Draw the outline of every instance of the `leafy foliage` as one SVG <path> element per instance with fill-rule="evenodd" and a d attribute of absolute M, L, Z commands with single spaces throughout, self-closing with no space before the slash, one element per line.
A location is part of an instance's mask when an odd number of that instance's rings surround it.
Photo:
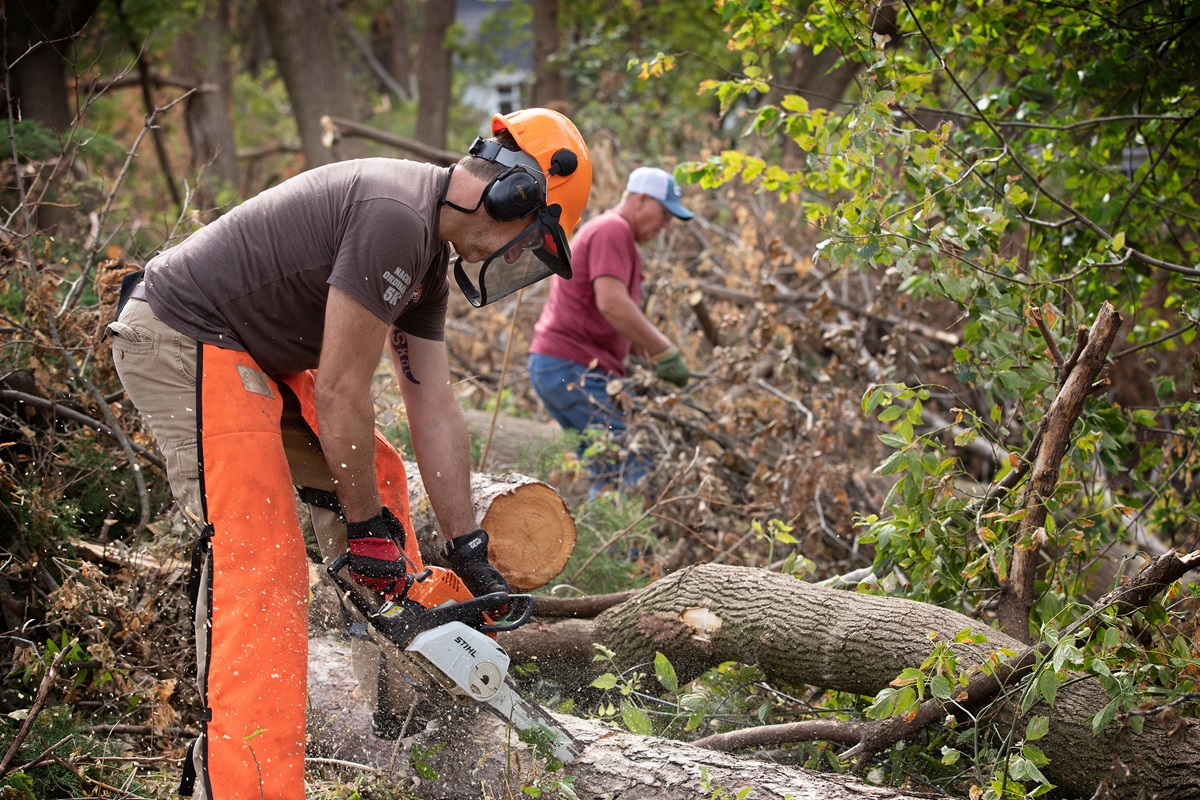
<path fill-rule="evenodd" d="M 1200 107 L 1193 83 L 1197 34 L 1172 6 L 1141 6 L 1134 12 L 1109 2 L 1083 9 L 1022 3 L 905 5 L 898 18 L 900 45 L 873 32 L 868 11 L 818 1 L 797 15 L 781 7 L 729 1 L 715 4 L 731 27 L 730 47 L 742 52 L 743 77 L 706 85 L 725 107 L 764 88 L 785 53 L 836 48 L 845 62 L 860 65 L 858 94 L 844 110 L 813 109 L 802 95 L 786 95 L 776 104 L 760 104 L 747 130 L 774 144 L 786 140 L 803 154 L 791 167 L 772 163 L 769 156 L 730 150 L 682 170 L 702 186 L 715 187 L 737 178 L 798 205 L 826 237 L 816 249 L 833 268 L 874 270 L 898 277 L 901 292 L 921 301 L 936 298 L 957 307 L 965 323 L 948 384 L 879 383 L 864 394 L 862 407 L 891 429 L 880 440 L 894 451 L 876 471 L 896 479 L 880 513 L 862 519 L 876 550 L 876 575 L 896 575 L 884 589 L 940 603 L 980 604 L 1005 577 L 1012 552 L 1035 544 L 1013 537 L 1023 513 L 1022 493 L 1014 489 L 995 497 L 971 496 L 965 447 L 978 441 L 997 452 L 993 480 L 1017 468 L 1062 377 L 1073 334 L 1109 302 L 1131 323 L 1110 373 L 1110 389 L 1088 400 L 1079 437 L 1067 456 L 1040 546 L 1075 556 L 1079 569 L 1049 569 L 1039 582 L 1035 623 L 1046 624 L 1082 587 L 1084 555 L 1129 540 L 1134 519 L 1168 543 L 1194 523 L 1199 510 L 1187 476 L 1194 472 L 1196 335 L 1197 172 L 1200 152 L 1185 136 Z M 953 421 L 932 425 L 926 413 L 931 398 Z"/>

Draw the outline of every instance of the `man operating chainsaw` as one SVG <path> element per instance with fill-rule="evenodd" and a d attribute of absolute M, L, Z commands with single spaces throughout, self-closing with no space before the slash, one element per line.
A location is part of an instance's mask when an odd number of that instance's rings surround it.
<path fill-rule="evenodd" d="M 454 396 L 444 338 L 452 247 L 454 278 L 473 306 L 482 306 L 550 275 L 571 276 L 567 238 L 579 221 L 590 192 L 591 164 L 585 143 L 569 119 L 548 109 L 528 109 L 492 118 L 492 138 L 477 140 L 463 159 L 449 168 L 396 159 L 363 159 L 314 168 L 267 190 L 153 259 L 123 286 L 121 310 L 110 328 L 116 372 L 163 451 L 173 494 L 197 533 L 189 588 L 195 613 L 203 723 L 191 756 L 195 783 L 180 792 L 214 798 L 303 799 L 308 572 L 294 490 L 307 505 L 325 559 L 350 553 L 350 574 L 359 584 L 386 597 L 404 590 L 402 562 L 421 563 L 409 518 L 404 468 L 396 452 L 375 429 L 371 382 L 386 343 L 404 399 L 416 460 L 445 542 L 447 561 L 472 594 L 508 591 L 506 580 L 488 561 L 488 535 L 476 525 L 470 492 L 468 435 Z M 375 650 L 361 643 L 355 649 L 355 672 L 372 702 L 385 706 L 404 676 L 393 672 Z"/>

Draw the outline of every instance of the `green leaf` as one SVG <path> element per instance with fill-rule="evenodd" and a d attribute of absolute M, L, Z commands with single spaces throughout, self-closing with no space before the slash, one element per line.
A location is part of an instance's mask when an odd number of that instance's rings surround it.
<path fill-rule="evenodd" d="M 648 716 L 643 710 L 629 702 L 623 701 L 621 705 L 621 714 L 623 723 L 629 731 L 635 734 L 648 736 L 653 733 L 652 725 Z"/>
<path fill-rule="evenodd" d="M 671 692 L 676 692 L 678 689 L 678 680 L 676 672 L 667 657 L 661 653 L 656 653 L 654 664 L 656 677 L 660 684 L 666 689 Z"/>
<path fill-rule="evenodd" d="M 799 114 L 807 114 L 809 110 L 809 105 L 806 99 L 801 96 L 788 94 L 783 98 L 781 105 L 784 109 Z"/>
<path fill-rule="evenodd" d="M 1059 682 L 1054 672 L 1050 670 L 1043 670 L 1039 675 L 1037 684 L 1039 693 L 1048 705 L 1053 706 L 1055 701 Z"/>
<path fill-rule="evenodd" d="M 1120 702 L 1119 698 L 1114 698 L 1099 712 L 1092 719 L 1093 734 L 1097 734 L 1114 720 L 1119 707 Z"/>
<path fill-rule="evenodd" d="M 611 689 L 615 687 L 617 683 L 617 676 L 612 673 L 604 673 L 591 682 L 592 687 L 604 690 Z"/>
<path fill-rule="evenodd" d="M 1113 236 L 1111 242 L 1111 250 L 1120 250 L 1124 248 L 1126 236 L 1124 231 L 1121 231 Z"/>
<path fill-rule="evenodd" d="M 1021 749 L 1022 756 L 1026 758 L 1031 764 L 1037 767 L 1044 766 L 1049 763 L 1049 759 L 1037 745 L 1026 742 Z"/>
<path fill-rule="evenodd" d="M 1045 716 L 1033 716 L 1029 721 L 1026 728 L 1025 737 L 1026 741 L 1034 741 L 1044 737 L 1048 733 L 1049 727 L 1049 717 Z"/>
<path fill-rule="evenodd" d="M 881 412 L 878 417 L 879 421 L 884 422 L 889 422 L 899 418 L 907 411 L 903 406 L 893 405 L 888 407 Z"/>

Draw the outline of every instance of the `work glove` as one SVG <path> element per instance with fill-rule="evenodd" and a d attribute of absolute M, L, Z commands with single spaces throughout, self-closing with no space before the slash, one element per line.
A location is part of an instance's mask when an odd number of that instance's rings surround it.
<path fill-rule="evenodd" d="M 495 592 L 511 592 L 510 587 L 505 579 L 488 560 L 488 533 L 482 529 L 478 529 L 471 533 L 456 537 L 449 542 L 446 551 L 446 558 L 452 569 L 465 585 L 476 597 Z"/>
<path fill-rule="evenodd" d="M 682 357 L 678 348 L 672 345 L 666 349 L 651 356 L 658 377 L 682 387 L 688 383 L 690 376 L 688 368 Z"/>
<path fill-rule="evenodd" d="M 405 533 L 402 524 L 390 510 L 383 506 L 380 513 L 364 521 L 347 523 L 350 578 L 371 591 L 386 595 L 394 591 L 398 582 L 403 587 L 404 578 L 407 570 L 402 556 L 405 539 Z"/>

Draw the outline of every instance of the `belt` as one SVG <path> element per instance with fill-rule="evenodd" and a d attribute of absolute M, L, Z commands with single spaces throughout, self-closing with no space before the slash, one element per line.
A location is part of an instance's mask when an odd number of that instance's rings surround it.
<path fill-rule="evenodd" d="M 145 301 L 146 299 L 145 281 L 139 281 L 130 292 L 130 299 L 133 299 Z"/>

